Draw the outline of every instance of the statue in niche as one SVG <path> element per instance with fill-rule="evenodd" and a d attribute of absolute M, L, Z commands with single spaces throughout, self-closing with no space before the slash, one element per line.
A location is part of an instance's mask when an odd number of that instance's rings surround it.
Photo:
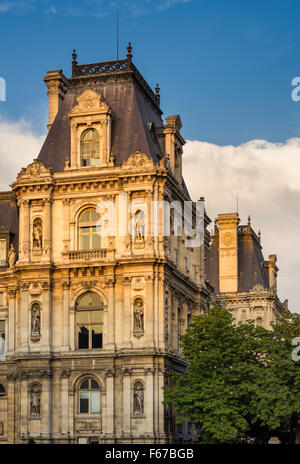
<path fill-rule="evenodd" d="M 40 319 L 41 321 L 40 312 L 40 308 L 38 304 L 34 304 L 32 308 L 31 315 L 31 336 L 34 337 L 40 337 L 41 335 L 41 326 Z"/>
<path fill-rule="evenodd" d="M 8 255 L 9 266 L 11 269 L 14 265 L 16 261 L 16 252 L 12 243 L 10 246 L 10 249 Z"/>
<path fill-rule="evenodd" d="M 31 391 L 30 404 L 30 412 L 31 416 L 40 416 L 40 390 L 38 386 L 37 385 L 33 387 Z"/>
<path fill-rule="evenodd" d="M 135 215 L 135 240 L 138 241 L 143 241 L 145 237 L 145 230 L 144 213 L 140 210 L 138 210 Z"/>
<path fill-rule="evenodd" d="M 42 221 L 39 219 L 38 219 L 34 221 L 33 228 L 33 248 L 42 250 Z"/>
<path fill-rule="evenodd" d="M 137 382 L 134 386 L 134 413 L 137 414 L 143 414 L 144 412 L 144 387 L 142 383 L 141 382 Z"/>
<path fill-rule="evenodd" d="M 134 332 L 143 332 L 144 330 L 144 306 L 143 301 L 141 298 L 137 298 L 134 302 Z"/>

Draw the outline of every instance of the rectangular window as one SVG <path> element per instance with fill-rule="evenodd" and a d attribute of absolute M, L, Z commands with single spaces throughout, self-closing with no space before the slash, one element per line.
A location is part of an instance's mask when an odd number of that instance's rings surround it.
<path fill-rule="evenodd" d="M 5 266 L 7 261 L 7 243 L 5 239 L 0 239 L 0 266 Z"/>
<path fill-rule="evenodd" d="M 4 357 L 5 353 L 5 322 L 4 320 L 0 320 L 0 359 Z"/>

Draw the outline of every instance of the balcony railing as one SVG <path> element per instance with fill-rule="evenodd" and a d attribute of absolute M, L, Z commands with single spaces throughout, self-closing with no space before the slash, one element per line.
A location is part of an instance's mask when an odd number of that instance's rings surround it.
<path fill-rule="evenodd" d="M 69 254 L 69 260 L 74 261 L 105 261 L 107 258 L 107 250 L 105 249 L 96 249 L 92 250 L 78 250 L 70 251 Z"/>

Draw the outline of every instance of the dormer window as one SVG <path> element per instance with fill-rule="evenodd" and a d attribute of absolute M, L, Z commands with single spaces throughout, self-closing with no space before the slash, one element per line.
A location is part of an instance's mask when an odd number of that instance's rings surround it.
<path fill-rule="evenodd" d="M 6 266 L 7 262 L 7 240 L 5 239 L 0 239 L 0 267 L 2 267 Z"/>
<path fill-rule="evenodd" d="M 83 133 L 81 137 L 80 152 L 80 158 L 81 166 L 100 166 L 100 140 L 98 132 L 94 129 L 88 129 Z"/>

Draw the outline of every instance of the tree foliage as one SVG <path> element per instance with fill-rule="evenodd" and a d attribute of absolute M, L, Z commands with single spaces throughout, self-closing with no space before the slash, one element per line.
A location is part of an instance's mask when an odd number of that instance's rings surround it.
<path fill-rule="evenodd" d="M 253 320 L 239 325 L 234 324 L 233 315 L 227 310 L 215 307 L 206 314 L 194 317 L 193 322 L 181 340 L 184 357 L 188 363 L 185 374 L 173 374 L 172 387 L 164 387 L 165 403 L 170 405 L 177 415 L 177 423 L 188 422 L 196 423 L 200 431 L 199 440 L 204 443 L 236 443 L 245 442 L 250 439 L 259 442 L 267 442 L 270 437 L 282 429 L 294 429 L 300 418 L 300 397 L 299 393 L 300 381 L 300 363 L 292 360 L 292 339 L 300 334 L 300 315 L 286 313 L 270 331 L 260 327 L 255 327 Z"/>

